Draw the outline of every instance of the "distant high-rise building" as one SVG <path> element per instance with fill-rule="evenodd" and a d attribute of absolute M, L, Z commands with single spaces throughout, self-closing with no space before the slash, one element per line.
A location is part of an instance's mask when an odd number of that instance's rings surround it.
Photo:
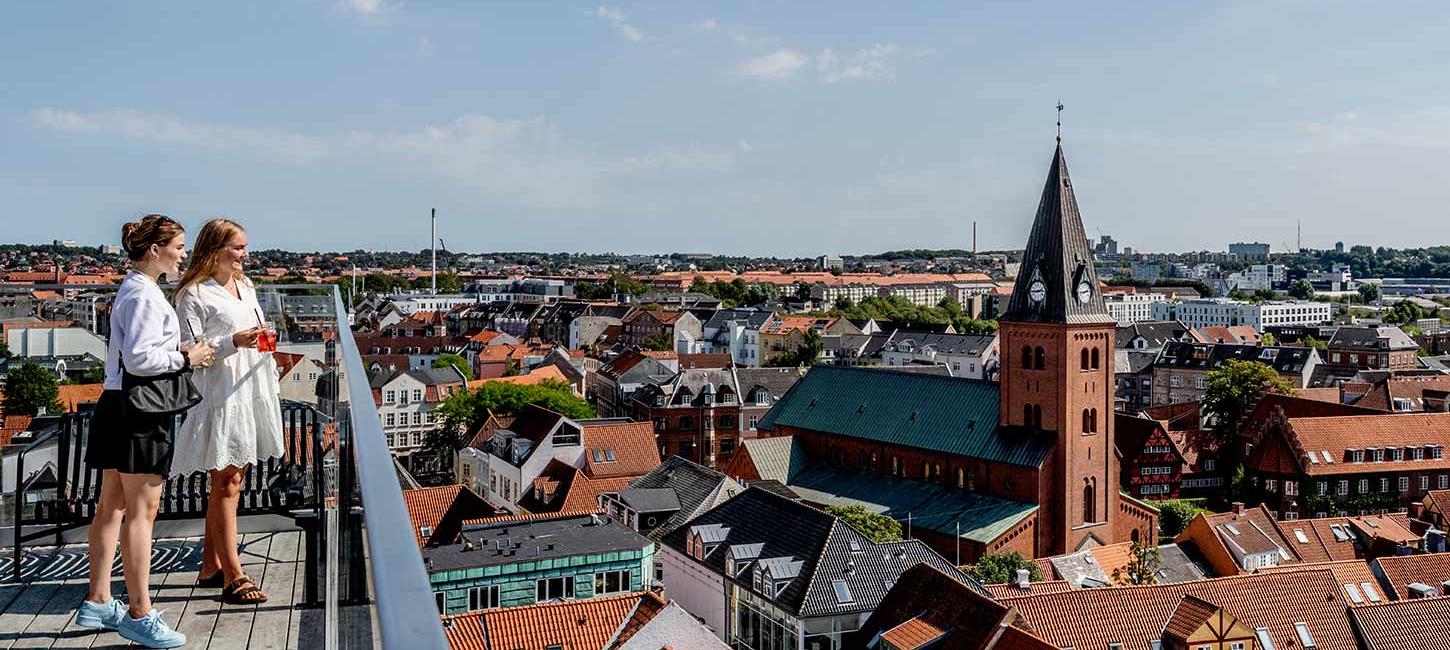
<path fill-rule="evenodd" d="M 840 270 L 844 268 L 844 262 L 842 257 L 833 255 L 822 255 L 816 259 L 817 265 L 823 270 Z"/>
<path fill-rule="evenodd" d="M 1343 242 L 1336 242 L 1334 250 L 1338 254 L 1342 254 L 1345 250 L 1345 246 Z"/>
<path fill-rule="evenodd" d="M 1100 235 L 1100 240 L 1094 247 L 1094 254 L 1101 256 L 1114 256 L 1118 255 L 1118 243 L 1113 237 L 1106 235 Z"/>
<path fill-rule="evenodd" d="M 1228 249 L 1229 255 L 1235 255 L 1246 258 L 1267 258 L 1270 253 L 1270 245 L 1266 243 L 1241 243 L 1231 243 Z"/>

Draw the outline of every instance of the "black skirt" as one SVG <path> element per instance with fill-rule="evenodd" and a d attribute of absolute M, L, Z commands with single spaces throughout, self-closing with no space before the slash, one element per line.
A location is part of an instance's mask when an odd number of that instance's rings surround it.
<path fill-rule="evenodd" d="M 97 402 L 89 433 L 86 457 L 88 465 L 98 470 L 112 469 L 129 474 L 153 474 L 165 477 L 171 472 L 175 416 L 143 413 L 130 408 L 121 390 L 105 390 Z"/>

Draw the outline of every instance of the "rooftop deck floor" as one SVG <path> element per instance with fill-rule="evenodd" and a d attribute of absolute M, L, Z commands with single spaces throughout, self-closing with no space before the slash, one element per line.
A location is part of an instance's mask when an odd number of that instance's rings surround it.
<path fill-rule="evenodd" d="M 304 547 L 302 531 L 294 530 L 243 533 L 240 546 L 244 568 L 270 596 L 268 603 L 242 606 L 221 603 L 219 588 L 196 588 L 202 542 L 198 536 L 158 540 L 153 550 L 152 595 L 154 606 L 165 612 L 167 621 L 189 637 L 185 648 L 219 650 L 251 648 L 322 648 L 322 610 L 297 607 L 303 596 Z M 118 648 L 132 645 L 114 632 L 98 632 L 74 626 L 74 611 L 86 595 L 88 575 L 86 545 L 70 544 L 59 547 L 27 548 L 22 564 L 22 584 L 0 584 L 0 648 Z M 126 598 L 118 561 L 112 584 L 117 598 Z M 0 564 L 1 575 L 10 576 L 10 559 L 8 555 Z"/>

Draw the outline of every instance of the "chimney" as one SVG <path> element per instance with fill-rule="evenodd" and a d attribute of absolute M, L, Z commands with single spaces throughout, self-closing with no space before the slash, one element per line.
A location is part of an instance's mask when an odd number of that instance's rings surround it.
<path fill-rule="evenodd" d="M 1409 517 L 1413 519 L 1423 519 L 1424 506 L 1422 501 L 1417 501 L 1409 504 L 1408 511 Z"/>
<path fill-rule="evenodd" d="M 1019 588 L 1024 590 L 1029 588 L 1030 578 L 1030 571 L 1026 569 L 1017 569 L 1016 574 L 1017 578 L 1016 583 Z"/>
<path fill-rule="evenodd" d="M 1236 501 L 1231 504 L 1232 512 L 1235 514 L 1242 514 L 1244 510 L 1244 503 L 1240 501 Z"/>

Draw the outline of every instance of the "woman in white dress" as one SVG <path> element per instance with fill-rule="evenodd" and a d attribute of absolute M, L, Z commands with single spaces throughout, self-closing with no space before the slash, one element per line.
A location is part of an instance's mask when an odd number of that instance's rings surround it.
<path fill-rule="evenodd" d="M 223 587 L 223 599 L 229 603 L 250 604 L 265 602 L 268 596 L 244 572 L 239 558 L 236 515 L 244 475 L 249 465 L 284 455 L 277 372 L 273 354 L 256 350 L 259 336 L 263 334 L 262 312 L 253 287 L 242 271 L 248 256 L 246 232 L 232 220 L 212 219 L 200 231 L 192 255 L 194 261 L 183 275 L 175 297 L 184 341 L 205 340 L 217 350 L 212 366 L 193 374 L 204 400 L 188 414 L 176 438 L 171 471 L 181 475 L 208 470 L 211 480 L 199 585 Z"/>

